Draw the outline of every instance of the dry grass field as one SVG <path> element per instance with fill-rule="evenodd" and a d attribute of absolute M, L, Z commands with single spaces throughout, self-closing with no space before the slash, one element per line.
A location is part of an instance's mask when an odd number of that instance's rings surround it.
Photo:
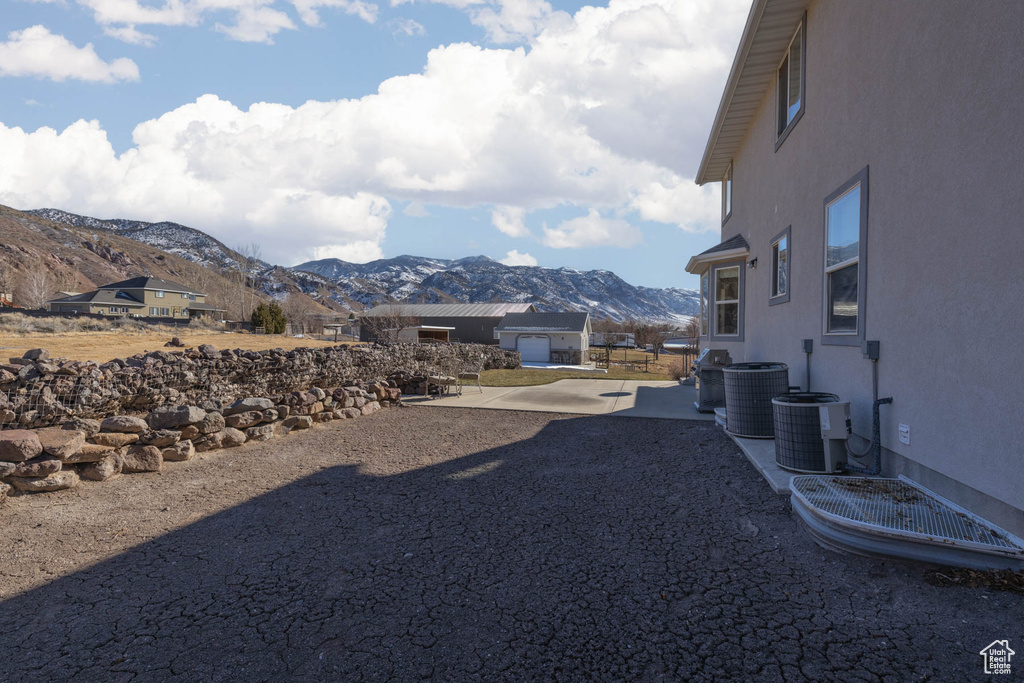
<path fill-rule="evenodd" d="M 63 357 L 79 360 L 91 360 L 101 362 L 156 350 L 178 350 L 163 345 L 177 335 L 189 348 L 208 343 L 219 349 L 234 348 L 261 350 L 276 348 L 291 349 L 301 347 L 314 347 L 335 346 L 334 342 L 320 341 L 309 338 L 296 338 L 279 335 L 261 335 L 203 330 L 191 331 L 187 329 L 155 328 L 145 331 L 108 331 L 20 334 L 0 331 L 0 360 L 5 362 L 7 358 L 22 356 L 28 349 L 45 348 L 49 350 L 51 357 Z"/>

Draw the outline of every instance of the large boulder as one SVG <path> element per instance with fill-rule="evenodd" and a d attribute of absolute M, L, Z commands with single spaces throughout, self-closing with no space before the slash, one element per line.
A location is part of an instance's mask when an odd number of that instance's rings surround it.
<path fill-rule="evenodd" d="M 0 507 L 6 502 L 8 498 L 8 494 L 12 487 L 4 482 L 0 480 Z"/>
<path fill-rule="evenodd" d="M 180 431 L 180 436 L 181 440 L 193 440 L 200 436 L 199 429 L 194 425 L 187 425 L 182 427 Z"/>
<path fill-rule="evenodd" d="M 296 430 L 307 429 L 311 427 L 313 423 L 313 419 L 309 416 L 303 415 L 292 415 L 281 422 L 283 428 L 290 430 Z"/>
<path fill-rule="evenodd" d="M 139 440 L 139 434 L 135 433 L 117 433 L 101 432 L 90 438 L 91 442 L 98 445 L 107 446 L 118 448 L 133 444 Z"/>
<path fill-rule="evenodd" d="M 196 426 L 200 433 L 207 435 L 218 432 L 225 428 L 226 424 L 222 414 L 216 411 L 207 413 L 206 417 Z"/>
<path fill-rule="evenodd" d="M 363 415 L 368 415 L 373 413 L 380 409 L 380 405 L 377 401 L 373 401 L 367 403 L 360 409 Z"/>
<path fill-rule="evenodd" d="M 85 444 L 85 436 L 84 432 L 73 430 L 67 430 L 55 427 L 39 429 L 36 433 L 45 453 L 56 457 L 66 462 L 78 452 Z"/>
<path fill-rule="evenodd" d="M 41 454 L 43 450 L 41 443 L 34 432 L 27 430 L 2 430 L 0 434 L 0 461 L 17 462 L 23 462 L 31 459 Z"/>
<path fill-rule="evenodd" d="M 10 477 L 7 482 L 17 489 L 28 492 L 46 492 L 67 489 L 78 485 L 80 480 L 77 474 L 71 470 L 63 470 L 44 477 L 36 478 Z"/>
<path fill-rule="evenodd" d="M 275 424 L 262 424 L 262 425 L 250 427 L 245 430 L 246 440 L 249 442 L 258 442 L 267 441 L 274 436 L 275 428 Z"/>
<path fill-rule="evenodd" d="M 208 435 L 196 441 L 195 446 L 196 452 L 205 452 L 218 449 L 239 446 L 245 442 L 246 438 L 246 434 L 234 428 L 226 427 L 226 428 Z"/>
<path fill-rule="evenodd" d="M 181 432 L 176 430 L 166 429 L 160 429 L 146 432 L 140 435 L 140 442 L 146 445 L 150 445 L 162 448 L 175 445 L 181 438 Z"/>
<path fill-rule="evenodd" d="M 113 454 L 109 454 L 99 460 L 82 465 L 79 469 L 79 474 L 81 478 L 93 481 L 105 481 L 114 477 L 121 473 L 122 466 L 122 462 L 121 458 Z"/>
<path fill-rule="evenodd" d="M 161 470 L 163 461 L 162 453 L 157 447 L 153 446 L 136 445 L 131 447 L 120 457 L 123 473 L 131 473 L 154 472 Z"/>
<path fill-rule="evenodd" d="M 48 349 L 38 348 L 36 349 L 32 349 L 26 352 L 23 356 L 24 359 L 33 360 L 45 360 L 51 358 Z"/>
<path fill-rule="evenodd" d="M 16 463 L 4 461 L 0 461 L 0 479 L 10 475 L 16 468 L 19 463 Z"/>
<path fill-rule="evenodd" d="M 106 418 L 101 423 L 101 432 L 128 433 L 137 434 L 149 430 L 150 426 L 144 419 L 136 417 L 124 415 L 119 415 Z"/>
<path fill-rule="evenodd" d="M 263 420 L 263 412 L 254 410 L 232 414 L 225 417 L 225 422 L 228 427 L 239 429 L 245 429 L 260 424 Z"/>
<path fill-rule="evenodd" d="M 97 420 L 82 418 L 75 418 L 63 424 L 61 429 L 72 431 L 81 431 L 88 438 L 100 432 L 101 428 L 101 423 Z"/>
<path fill-rule="evenodd" d="M 196 450 L 191 440 L 184 440 L 162 450 L 163 460 L 177 462 L 190 460 L 195 454 Z"/>
<path fill-rule="evenodd" d="M 99 461 L 111 455 L 115 449 L 113 446 L 85 443 L 78 452 L 62 461 L 66 463 L 89 463 Z"/>
<path fill-rule="evenodd" d="M 201 422 L 206 416 L 206 411 L 196 406 L 177 406 L 161 406 L 154 409 L 149 415 L 148 421 L 150 426 L 153 430 L 168 429 L 176 429 L 183 426 Z"/>
<path fill-rule="evenodd" d="M 15 468 L 11 473 L 11 477 L 45 477 L 60 471 L 62 466 L 59 459 L 50 455 L 42 455 L 30 460 L 16 464 Z"/>
<path fill-rule="evenodd" d="M 233 403 L 222 411 L 225 417 L 240 413 L 251 411 L 261 411 L 274 408 L 274 402 L 265 398 L 244 398 Z"/>

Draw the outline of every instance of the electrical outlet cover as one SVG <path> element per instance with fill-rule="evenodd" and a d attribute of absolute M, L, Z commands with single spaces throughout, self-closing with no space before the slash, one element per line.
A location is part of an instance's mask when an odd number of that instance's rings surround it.
<path fill-rule="evenodd" d="M 899 434 L 899 442 L 906 445 L 910 445 L 910 426 L 900 423 L 898 426 Z"/>

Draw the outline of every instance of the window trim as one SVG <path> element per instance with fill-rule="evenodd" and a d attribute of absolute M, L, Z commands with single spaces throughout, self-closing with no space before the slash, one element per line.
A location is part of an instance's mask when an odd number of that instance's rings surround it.
<path fill-rule="evenodd" d="M 164 298 L 165 294 L 165 291 L 161 290 L 157 290 L 155 296 L 158 298 Z"/>
<path fill-rule="evenodd" d="M 769 306 L 772 306 L 789 302 L 792 288 L 791 283 L 792 240 L 791 237 L 791 224 L 770 240 L 769 245 L 769 253 L 771 258 L 772 270 L 771 276 L 772 280 L 769 287 Z M 785 264 L 786 278 L 786 290 L 784 294 L 772 295 L 772 287 L 774 283 L 775 271 L 774 255 L 776 246 L 782 239 L 786 239 L 786 250 L 787 256 Z"/>
<path fill-rule="evenodd" d="M 859 347 L 866 338 L 866 316 L 868 225 L 869 195 L 869 167 L 867 165 L 825 198 L 823 205 L 822 225 L 823 229 L 822 276 L 822 314 L 821 341 L 822 345 L 855 346 Z M 858 268 L 857 299 L 858 303 L 857 332 L 828 332 L 828 310 L 829 306 L 828 283 L 829 273 L 852 264 L 853 260 L 849 259 L 830 268 L 827 264 L 828 254 L 828 208 L 859 185 L 860 191 L 859 240 L 857 262 Z"/>
<path fill-rule="evenodd" d="M 730 161 L 726 173 L 722 179 L 721 197 L 722 227 L 728 222 L 733 212 L 733 203 L 734 199 L 733 186 L 733 161 Z"/>
<path fill-rule="evenodd" d="M 746 260 L 734 260 L 714 264 L 710 267 L 709 290 L 709 341 L 732 342 L 743 342 L 745 330 L 744 320 L 745 316 L 745 286 Z M 715 281 L 718 270 L 737 267 L 739 272 L 738 309 L 738 334 L 719 334 L 717 330 L 717 303 Z"/>
<path fill-rule="evenodd" d="M 773 130 L 776 134 L 775 151 L 777 152 L 804 114 L 806 107 L 806 85 L 807 41 L 806 34 L 807 16 L 805 12 L 800 22 L 787 46 L 785 55 L 781 58 L 776 67 L 774 109 L 774 125 Z M 797 37 L 800 33 L 801 47 L 801 60 L 800 83 L 801 94 L 800 107 L 782 131 L 778 132 L 780 106 L 778 81 L 780 68 L 789 56 L 793 43 Z"/>
<path fill-rule="evenodd" d="M 699 299 L 701 307 L 698 318 L 700 329 L 700 336 L 703 338 L 709 338 L 710 334 L 710 285 L 711 269 L 707 268 L 700 276 L 700 282 Z"/>

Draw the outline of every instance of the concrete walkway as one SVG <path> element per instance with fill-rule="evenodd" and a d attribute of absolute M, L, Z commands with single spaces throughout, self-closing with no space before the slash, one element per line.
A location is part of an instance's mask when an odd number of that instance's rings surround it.
<path fill-rule="evenodd" d="M 403 397 L 403 402 L 415 405 L 442 407 L 458 407 L 577 414 L 695 420 L 713 420 L 715 415 L 698 413 L 694 407 L 695 391 L 694 386 L 684 386 L 674 381 L 644 381 L 593 379 L 564 379 L 550 384 L 524 387 L 483 387 L 482 393 L 474 386 L 465 388 L 461 396 L 453 394 L 439 398 Z"/>

